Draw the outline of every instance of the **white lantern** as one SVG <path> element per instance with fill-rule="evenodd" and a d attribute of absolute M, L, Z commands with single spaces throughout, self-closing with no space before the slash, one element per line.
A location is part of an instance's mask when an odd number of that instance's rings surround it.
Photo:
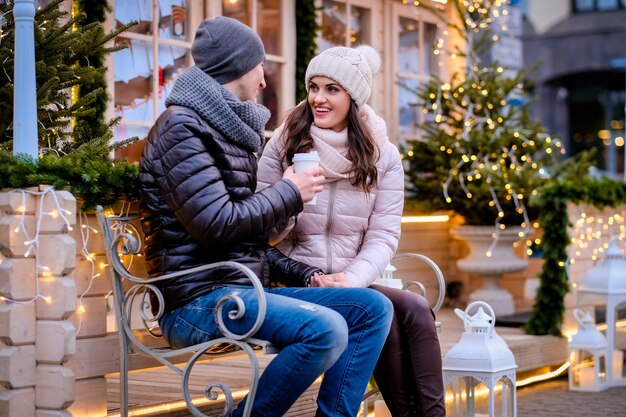
<path fill-rule="evenodd" d="M 403 285 L 402 280 L 398 278 L 394 278 L 394 273 L 397 269 L 391 264 L 388 264 L 385 268 L 381 277 L 374 281 L 375 284 L 377 284 L 393 288 L 402 289 Z"/>
<path fill-rule="evenodd" d="M 495 314 L 490 305 L 479 300 L 468 305 L 465 311 L 455 308 L 455 312 L 464 322 L 465 330 L 459 342 L 446 353 L 443 360 L 443 375 L 446 388 L 451 390 L 452 402 L 446 403 L 447 417 L 496 417 L 516 417 L 516 367 L 515 358 L 505 342 L 495 331 Z M 475 307 L 479 307 L 477 313 L 472 316 L 468 313 Z"/>
<path fill-rule="evenodd" d="M 606 358 L 607 364 L 606 368 L 607 382 L 610 386 L 626 386 L 626 375 L 624 375 L 624 358 L 626 350 L 626 322 L 618 318 L 618 310 L 626 308 L 626 260 L 623 253 L 617 245 L 615 237 L 610 243 L 604 259 L 584 274 L 579 285 L 576 289 L 578 306 L 604 306 L 606 313 L 606 329 L 607 349 Z"/>
<path fill-rule="evenodd" d="M 576 320 L 579 324 L 579 329 L 576 335 L 572 339 L 569 345 L 570 368 L 569 369 L 569 389 L 573 391 L 600 391 L 607 388 L 606 369 L 606 354 L 607 342 L 603 334 L 597 330 L 594 320 L 589 313 L 579 309 L 574 309 L 573 313 Z"/>

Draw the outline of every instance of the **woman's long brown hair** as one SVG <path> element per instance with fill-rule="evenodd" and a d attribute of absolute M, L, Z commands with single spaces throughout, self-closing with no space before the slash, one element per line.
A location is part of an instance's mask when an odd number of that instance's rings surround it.
<path fill-rule="evenodd" d="M 377 184 L 378 174 L 376 166 L 379 156 L 379 150 L 374 137 L 360 116 L 356 104 L 352 100 L 348 116 L 348 148 L 347 159 L 353 163 L 352 168 L 349 173 L 350 183 L 368 193 Z M 282 155 L 282 160 L 291 166 L 294 153 L 309 152 L 313 147 L 313 140 L 310 133 L 310 128 L 313 123 L 314 118 L 308 102 L 304 100 L 290 112 L 285 121 L 285 125 L 280 138 L 285 141 L 286 152 Z"/>

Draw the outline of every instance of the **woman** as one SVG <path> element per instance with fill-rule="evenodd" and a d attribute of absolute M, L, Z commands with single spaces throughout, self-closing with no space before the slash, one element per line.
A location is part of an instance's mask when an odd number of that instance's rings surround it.
<path fill-rule="evenodd" d="M 264 187 L 283 177 L 283 172 L 291 165 L 294 153 L 318 151 L 325 178 L 324 190 L 317 195 L 317 205 L 306 205 L 304 212 L 275 232 L 278 248 L 292 258 L 320 267 L 332 276 L 315 275 L 308 285 L 320 287 L 371 287 L 386 295 L 395 306 L 392 326 L 374 373 L 377 384 L 393 416 L 445 416 L 440 348 L 433 314 L 424 298 L 414 293 L 371 284 L 382 273 L 397 249 L 403 205 L 404 176 L 398 150 L 387 138 L 385 123 L 366 103 L 371 95 L 372 77 L 380 67 L 380 56 L 370 46 L 362 46 L 355 49 L 342 47 L 331 48 L 312 59 L 306 71 L 307 99 L 294 108 L 267 144 L 259 163 L 259 187 Z"/>

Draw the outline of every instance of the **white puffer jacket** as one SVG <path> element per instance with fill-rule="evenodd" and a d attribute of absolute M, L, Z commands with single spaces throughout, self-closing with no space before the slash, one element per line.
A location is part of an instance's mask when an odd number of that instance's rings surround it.
<path fill-rule="evenodd" d="M 353 287 L 367 287 L 380 276 L 396 251 L 400 235 L 404 195 L 404 175 L 398 148 L 388 140 L 385 122 L 366 104 L 360 112 L 377 141 L 380 151 L 380 157 L 377 163 L 378 183 L 368 194 L 352 186 L 347 174 L 352 163 L 343 156 L 347 153 L 347 129 L 337 132 L 312 126 L 311 133 L 314 140 L 314 149 L 319 153 L 326 180 L 323 191 L 316 195 L 316 205 L 305 205 L 304 211 L 282 231 L 273 238 L 283 239 L 276 246 L 285 254 L 295 259 L 323 269 L 326 273 L 345 272 Z M 285 146 L 279 139 L 284 125 L 277 129 L 265 148 L 259 163 L 257 191 L 281 179 L 286 166 L 280 163 Z"/>

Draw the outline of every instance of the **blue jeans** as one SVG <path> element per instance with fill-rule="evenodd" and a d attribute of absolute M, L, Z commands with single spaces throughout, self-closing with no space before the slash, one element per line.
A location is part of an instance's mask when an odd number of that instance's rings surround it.
<path fill-rule="evenodd" d="M 267 310 L 265 321 L 254 337 L 270 341 L 282 350 L 270 363 L 261 376 L 251 415 L 257 417 L 283 416 L 303 392 L 324 372 L 324 377 L 318 395 L 316 417 L 329 416 L 355 416 L 389 330 L 393 309 L 391 302 L 382 294 L 367 288 L 266 288 Z M 175 346 L 186 346 L 221 337 L 213 316 L 216 302 L 226 295 L 235 293 L 245 301 L 246 313 L 242 319 L 230 320 L 224 312 L 224 320 L 228 328 L 235 333 L 243 333 L 253 325 L 258 307 L 255 293 L 251 287 L 233 286 L 219 289 L 163 316 L 160 324 L 165 338 Z M 231 415 L 238 417 L 242 415 L 246 398 Z"/>

